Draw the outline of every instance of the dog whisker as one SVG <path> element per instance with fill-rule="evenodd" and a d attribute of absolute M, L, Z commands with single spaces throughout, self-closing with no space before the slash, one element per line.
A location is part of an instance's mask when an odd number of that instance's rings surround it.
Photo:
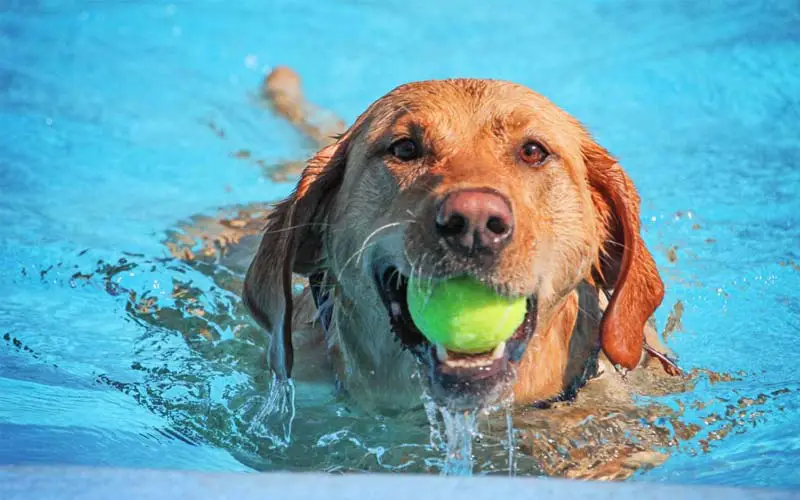
<path fill-rule="evenodd" d="M 393 272 L 392 277 L 393 279 L 396 278 L 395 281 L 396 285 L 395 289 L 399 291 L 401 284 L 400 276 L 400 272 L 399 269 L 395 268 Z"/>
<path fill-rule="evenodd" d="M 337 281 L 341 281 L 342 275 L 346 270 L 348 266 L 353 260 L 359 257 L 361 252 L 363 252 L 367 248 L 372 246 L 377 243 L 373 243 L 367 246 L 363 246 L 358 250 L 351 255 L 340 268 L 340 270 L 337 276 Z"/>
<path fill-rule="evenodd" d="M 291 226 L 287 226 L 276 229 L 266 230 L 266 229 L 261 233 L 264 235 L 269 235 L 293 231 L 297 229 L 308 227 L 331 227 L 332 225 L 328 223 L 304 223 Z"/>
<path fill-rule="evenodd" d="M 337 280 L 340 280 L 342 275 L 346 270 L 349 264 L 356 258 L 356 265 L 360 262 L 366 249 L 377 244 L 377 241 L 370 243 L 370 240 L 379 234 L 380 232 L 390 228 L 400 226 L 410 221 L 404 220 L 392 222 L 379 227 L 371 232 L 364 240 L 360 248 L 351 255 L 340 268 L 337 278 Z"/>
<path fill-rule="evenodd" d="M 365 239 L 360 249 L 357 253 L 360 253 L 359 260 L 360 262 L 360 257 L 363 253 L 370 239 L 372 238 L 380 232 L 386 229 L 397 226 L 402 225 L 403 221 L 399 221 L 401 222 L 396 222 L 388 223 L 384 225 L 379 227 L 369 234 Z"/>

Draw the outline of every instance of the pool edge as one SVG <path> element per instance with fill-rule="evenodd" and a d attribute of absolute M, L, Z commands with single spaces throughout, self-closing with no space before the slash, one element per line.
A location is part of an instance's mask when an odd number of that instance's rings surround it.
<path fill-rule="evenodd" d="M 316 473 L 249 473 L 77 467 L 2 466 L 0 470 L 0 498 L 7 500 L 22 498 L 58 499 L 63 498 L 192 498 L 196 500 L 216 498 L 256 499 L 275 498 L 286 500 L 294 498 L 335 500 L 352 499 L 366 500 L 372 498 L 384 500 L 415 499 L 444 495 L 461 500 L 518 496 L 541 499 L 558 498 L 629 499 L 652 498 L 685 499 L 696 498 L 706 500 L 717 498 L 732 499 L 800 498 L 800 492 L 786 489 L 748 488 L 721 486 L 700 486 L 639 482 L 599 482 L 544 478 L 467 477 L 444 477 L 428 475 L 394 474 L 357 474 L 339 475 Z"/>

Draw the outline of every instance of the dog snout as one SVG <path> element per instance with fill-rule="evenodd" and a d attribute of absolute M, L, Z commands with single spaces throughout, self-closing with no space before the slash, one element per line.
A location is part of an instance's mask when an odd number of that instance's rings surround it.
<path fill-rule="evenodd" d="M 505 197 L 493 190 L 485 189 L 471 189 L 457 191 L 447 194 L 439 205 L 436 218 L 436 230 L 439 237 L 443 239 L 452 250 L 462 255 L 483 254 L 496 255 L 508 242 L 512 234 L 514 222 L 511 206 Z"/>

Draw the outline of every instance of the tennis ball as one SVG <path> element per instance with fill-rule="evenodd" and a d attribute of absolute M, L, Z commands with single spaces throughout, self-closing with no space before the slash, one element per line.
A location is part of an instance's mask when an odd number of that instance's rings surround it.
<path fill-rule="evenodd" d="M 488 352 L 512 336 L 525 317 L 526 311 L 526 301 L 525 297 L 513 298 L 501 296 L 475 279 L 467 277 L 460 277 L 431 283 L 426 280 L 419 281 L 412 278 L 408 281 L 407 294 L 408 310 L 417 327 L 430 342 L 442 344 L 446 348 L 454 352 L 473 354 Z"/>

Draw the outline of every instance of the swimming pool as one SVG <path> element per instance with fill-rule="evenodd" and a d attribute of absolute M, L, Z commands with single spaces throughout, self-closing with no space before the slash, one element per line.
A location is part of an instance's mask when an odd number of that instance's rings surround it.
<path fill-rule="evenodd" d="M 130 292 L 158 299 L 182 314 L 191 309 L 170 294 L 176 283 L 191 283 L 197 300 L 215 314 L 191 324 L 224 341 L 235 337 L 218 317 L 236 314 L 237 299 L 200 269 L 171 260 L 163 242 L 167 231 L 194 214 L 214 215 L 221 206 L 274 200 L 289 192 L 290 184 L 270 182 L 255 159 L 270 164 L 307 155 L 307 143 L 258 103 L 255 94 L 265 71 L 279 63 L 298 69 L 310 97 L 350 121 L 374 99 L 404 81 L 457 75 L 511 79 L 536 89 L 585 122 L 603 144 L 619 156 L 641 191 L 645 238 L 664 274 L 668 294 L 656 319 L 663 326 L 675 301 L 683 303 L 682 329 L 668 339 L 684 366 L 738 374 L 732 382 L 699 384 L 694 391 L 665 398 L 664 404 L 689 408 L 683 420 L 701 429 L 678 446 L 663 465 L 634 475 L 636 481 L 787 486 L 800 486 L 800 381 L 794 367 L 800 319 L 800 173 L 797 168 L 800 97 L 798 7 L 792 2 L 604 2 L 534 5 L 516 0 L 482 6 L 464 1 L 236 2 L 19 1 L 5 2 L 0 15 L 0 278 L 0 464 L 69 464 L 213 470 L 412 470 L 435 455 L 424 449 L 429 434 L 418 426 L 357 415 L 322 385 L 298 387 L 297 442 L 285 450 L 266 453 L 240 433 L 236 416 L 251 385 L 248 373 L 226 362 L 226 353 L 186 339 L 168 320 L 155 322 L 129 305 Z M 503 461 L 501 451 L 488 446 L 481 455 L 484 462 Z"/>

